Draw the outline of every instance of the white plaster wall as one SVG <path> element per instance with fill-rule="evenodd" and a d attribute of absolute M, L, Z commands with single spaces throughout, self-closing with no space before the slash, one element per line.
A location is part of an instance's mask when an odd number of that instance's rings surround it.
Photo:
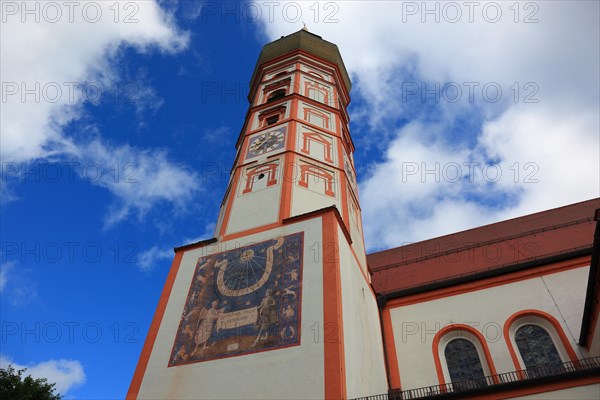
<path fill-rule="evenodd" d="M 600 398 L 600 384 L 595 384 L 591 385 L 581 386 L 571 388 L 525 396 L 517 397 L 513 397 L 516 399 L 528 399 L 532 400 L 536 399 L 543 400 L 596 400 Z"/>
<path fill-rule="evenodd" d="M 351 220 L 350 225 L 351 227 L 352 247 L 359 260 L 360 264 L 360 268 L 362 268 L 366 276 L 370 277 L 367 264 L 366 255 L 364 247 L 363 237 L 362 233 L 355 223 Z"/>
<path fill-rule="evenodd" d="M 582 356 L 577 340 L 570 332 L 565 319 L 575 325 L 570 316 L 562 318 L 569 313 L 579 316 L 584 305 L 584 297 L 574 293 L 585 291 L 588 266 L 557 273 L 515 282 L 391 309 L 391 316 L 398 359 L 398 366 L 403 390 L 439 384 L 432 353 L 432 342 L 435 335 L 445 325 L 460 323 L 473 326 L 481 332 L 486 338 L 492 358 L 498 373 L 515 371 L 502 330 L 505 322 L 514 313 L 527 309 L 536 309 L 550 314 L 559 321 L 577 355 Z"/>
<path fill-rule="evenodd" d="M 314 256 L 314 243 L 322 243 L 322 223 L 320 217 L 232 241 L 214 244 L 221 248 L 209 247 L 187 251 L 183 257 L 142 383 L 138 399 L 267 399 L 319 399 L 324 397 L 323 373 L 324 369 L 324 355 L 323 342 L 315 341 L 311 325 L 323 326 L 323 288 L 321 259 Z M 207 254 L 265 240 L 282 235 L 287 235 L 304 230 L 304 258 L 302 296 L 301 345 L 293 347 L 234 357 L 167 368 L 168 362 L 195 267 L 198 258 Z"/>
<path fill-rule="evenodd" d="M 281 164 L 278 169 L 277 178 L 277 184 L 266 187 L 267 177 L 255 182 L 253 188 L 252 192 L 244 194 L 242 193 L 246 186 L 245 175 L 245 171 L 243 172 L 238 183 L 237 192 L 234 196 L 230 215 L 226 229 L 226 234 L 229 234 L 266 225 L 278 221 L 282 186 L 281 181 L 282 181 Z M 261 185 L 266 186 L 261 189 Z"/>
<path fill-rule="evenodd" d="M 347 395 L 349 399 L 387 392 L 387 382 L 382 339 L 377 305 L 374 297 L 351 252 L 342 230 L 338 226 L 338 236 L 340 243 L 340 260 L 342 295 L 342 306 Z"/>
<path fill-rule="evenodd" d="M 313 123 L 313 125 L 325 130 L 329 131 L 333 131 L 335 128 L 336 120 L 334 114 L 326 111 L 322 108 L 314 106 L 311 104 L 300 101 L 298 101 L 298 113 L 297 117 L 299 120 L 308 122 L 310 122 L 304 119 L 305 109 L 314 109 L 321 113 L 327 115 L 328 119 L 328 123 L 324 122 L 322 126 Z"/>
<path fill-rule="evenodd" d="M 298 181 L 300 177 L 298 173 L 292 186 L 291 205 L 291 216 L 300 215 L 312 211 L 334 205 L 340 210 L 341 210 L 339 182 L 336 180 L 333 185 L 336 196 L 335 198 L 324 194 L 324 183 L 320 181 L 318 182 L 312 182 L 316 179 L 312 176 L 309 176 L 309 186 L 315 183 L 315 188 L 322 190 L 322 194 L 298 185 Z"/>
<path fill-rule="evenodd" d="M 325 149 L 323 145 L 313 139 L 309 144 L 310 156 L 326 164 L 337 164 L 337 147 L 338 141 L 335 137 L 308 126 L 299 123 L 297 124 L 296 147 L 296 151 L 302 154 L 307 154 L 303 152 L 302 153 L 304 137 L 303 133 L 309 132 L 312 133 L 317 133 L 330 140 L 331 145 L 331 162 L 325 160 Z"/>
<path fill-rule="evenodd" d="M 565 320 L 566 327 L 565 334 L 578 340 L 581 329 L 583 314 L 583 305 L 585 301 L 587 283 L 589 271 L 589 268 L 580 268 L 572 271 L 570 275 L 577 286 L 577 290 L 564 284 L 561 274 L 552 274 L 543 276 L 543 280 L 546 285 L 551 296 L 555 300 L 560 311 Z"/>

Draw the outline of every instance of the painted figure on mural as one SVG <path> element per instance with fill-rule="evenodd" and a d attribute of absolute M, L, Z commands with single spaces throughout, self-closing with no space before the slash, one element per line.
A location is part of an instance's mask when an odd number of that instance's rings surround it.
<path fill-rule="evenodd" d="M 277 325 L 278 321 L 277 308 L 277 304 L 273 296 L 273 289 L 267 289 L 265 295 L 258 308 L 258 317 L 257 324 L 260 328 L 256 339 L 252 346 L 254 346 L 261 340 L 265 340 L 268 338 L 269 330 L 271 326 Z"/>
<path fill-rule="evenodd" d="M 294 315 L 295 314 L 290 304 L 286 304 L 288 305 L 284 308 L 283 315 L 286 319 L 291 319 Z"/>
<path fill-rule="evenodd" d="M 211 309 L 203 308 L 200 312 L 195 338 L 195 347 L 192 354 L 195 354 L 201 346 L 204 350 L 207 348 L 208 342 L 215 329 L 215 326 L 219 318 L 223 311 L 223 309 L 218 309 L 219 301 L 215 299 L 211 304 Z"/>
<path fill-rule="evenodd" d="M 216 261 L 213 257 L 207 259 L 204 263 L 198 265 L 195 280 L 193 281 L 189 297 L 186 303 L 186 322 L 191 324 L 192 326 L 196 326 L 198 322 L 197 318 L 201 312 L 204 304 L 208 303 L 213 296 L 214 272 Z"/>

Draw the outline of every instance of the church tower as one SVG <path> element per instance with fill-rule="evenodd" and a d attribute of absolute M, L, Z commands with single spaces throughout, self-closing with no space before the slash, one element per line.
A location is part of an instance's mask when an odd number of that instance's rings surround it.
<path fill-rule="evenodd" d="M 346 110 L 351 84 L 337 46 L 304 29 L 264 46 L 251 79 L 248 113 L 236 145 L 236 156 L 229 183 L 221 207 L 213 239 L 176 248 L 173 262 L 129 390 L 128 399 L 189 399 L 193 398 L 260 399 L 347 399 L 387 392 L 388 388 L 383 346 L 377 304 L 367 268 L 353 156 L 354 146 L 349 133 L 349 118 Z"/>

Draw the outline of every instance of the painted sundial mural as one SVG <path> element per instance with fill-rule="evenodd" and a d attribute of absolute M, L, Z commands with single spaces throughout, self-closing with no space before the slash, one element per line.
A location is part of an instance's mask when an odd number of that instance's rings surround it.
<path fill-rule="evenodd" d="M 301 232 L 199 258 L 184 308 L 169 362 L 169 366 L 173 366 L 292 346 L 300 344 L 300 327 L 303 251 L 303 233 Z"/>

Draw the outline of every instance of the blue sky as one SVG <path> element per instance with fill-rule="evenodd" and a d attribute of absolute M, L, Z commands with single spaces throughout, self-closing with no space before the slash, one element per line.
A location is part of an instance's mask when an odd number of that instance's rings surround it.
<path fill-rule="evenodd" d="M 153 1 L 119 3 L 111 8 L 112 2 L 78 3 L 69 22 L 69 10 L 59 1 L 60 16 L 41 2 L 29 2 L 34 14 L 25 14 L 20 2 L 2 2 L 1 226 L 0 303 L 0 364 L 14 363 L 57 381 L 66 398 L 119 399 L 126 393 L 172 259 L 172 247 L 211 237 L 235 152 L 234 146 L 247 110 L 247 86 L 262 44 L 301 29 L 304 20 L 309 30 L 338 45 L 354 83 L 350 111 L 367 246 L 374 251 L 599 196 L 598 113 L 598 2 L 546 2 L 482 3 L 474 9 L 431 1 L 426 11 L 419 2 L 337 2 L 305 3 Z"/>

